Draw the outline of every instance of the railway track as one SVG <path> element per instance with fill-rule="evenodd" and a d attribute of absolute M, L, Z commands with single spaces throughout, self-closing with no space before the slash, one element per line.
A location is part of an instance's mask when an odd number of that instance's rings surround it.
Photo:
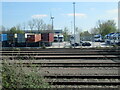
<path fill-rule="evenodd" d="M 72 53 L 54 53 L 56 52 L 50 53 L 48 53 L 44 52 L 46 53 L 42 52 L 43 53 L 39 52 L 33 52 L 31 53 L 29 52 L 24 53 L 25 52 L 15 52 L 11 53 L 7 52 L 2 52 L 2 55 L 22 55 L 20 56 L 25 55 L 27 55 L 25 54 L 27 53 L 28 56 L 29 55 L 33 56 L 36 55 L 40 55 L 38 56 L 43 55 L 49 55 L 47 54 L 52 55 L 59 55 L 57 56 L 62 55 L 99 55 L 97 54 L 102 55 L 120 55 L 120 53 L 112 52 L 103 52 L 99 53 L 93 52 L 89 53 L 91 52 L 86 52 Z"/>
<path fill-rule="evenodd" d="M 85 53 L 83 52 L 87 53 L 91 53 L 89 52 L 94 53 L 92 52 L 99 53 L 108 53 L 106 52 L 113 53 L 120 53 L 120 50 L 91 50 L 87 49 L 89 50 L 85 50 L 77 49 L 79 50 L 73 49 L 67 49 L 63 50 L 65 49 L 59 50 L 61 49 L 56 50 L 52 49 L 54 50 L 50 49 L 46 49 L 44 50 L 30 51 L 13 51 L 15 50 L 7 51 L 0 51 L 0 53 L 12 53 L 10 52 L 15 53 L 26 53 L 24 52 L 29 53 Z"/>
<path fill-rule="evenodd" d="M 57 51 L 55 52 L 60 51 L 80 51 L 78 50 L 85 51 L 120 51 L 120 47 L 113 48 L 115 47 L 111 48 L 113 47 L 108 48 L 104 47 L 106 48 L 48 48 L 44 49 L 40 48 L 28 48 L 30 47 L 26 48 L 13 47 L 9 48 L 11 47 L 7 48 L 2 48 L 2 51 L 24 51 L 22 52 L 27 51 L 51 51 L 49 52 L 53 51 Z M 16 50 L 16 48 L 17 48 L 17 49 Z"/>
<path fill-rule="evenodd" d="M 25 67 L 59 67 L 57 68 L 62 67 L 67 67 L 65 68 L 70 67 L 78 67 L 76 68 L 81 67 L 120 67 L 120 63 L 34 63 L 36 62 L 32 63 L 27 63 L 29 62 L 26 63 L 22 62 L 22 65 Z M 21 63 L 13 63 L 18 65 Z"/>
<path fill-rule="evenodd" d="M 91 87 L 96 85 L 96 87 L 100 85 L 100 86 L 105 87 L 103 86 L 115 87 L 116 89 L 117 90 L 120 84 L 120 62 L 113 62 L 115 61 L 113 60 L 118 60 L 119 61 L 120 57 L 120 50 L 95 50 L 89 49 L 91 50 L 79 49 L 58 49 L 60 50 L 54 49 L 46 49 L 48 50 L 30 51 L 2 51 L 2 59 L 8 58 L 12 60 L 9 61 L 9 63 L 17 64 L 19 65 L 20 64 L 18 60 L 20 59 L 22 64 L 22 65 L 25 69 L 33 67 L 39 68 L 40 67 L 41 68 L 39 72 L 39 73 L 45 77 L 45 81 L 52 85 L 52 87 L 55 87 L 56 89 L 56 86 L 61 87 L 59 86 L 63 87 L 72 86 L 70 87 L 78 86 L 78 87 L 82 85 L 85 86 L 91 86 Z"/>
<path fill-rule="evenodd" d="M 115 59 L 113 60 L 117 59 L 120 59 L 120 55 L 44 55 L 40 56 L 36 55 L 37 56 L 33 56 L 29 55 L 31 56 L 27 55 L 21 56 L 22 55 L 18 56 L 20 55 L 16 56 L 15 55 L 13 56 L 9 56 L 3 55 L 5 56 L 0 56 L 1 58 L 5 58 L 16 59 L 23 59 L 21 60 L 25 59 L 29 59 L 32 58 L 36 60 L 43 59 L 93 59 L 91 60 L 96 59 L 112 59 L 110 60 Z"/>

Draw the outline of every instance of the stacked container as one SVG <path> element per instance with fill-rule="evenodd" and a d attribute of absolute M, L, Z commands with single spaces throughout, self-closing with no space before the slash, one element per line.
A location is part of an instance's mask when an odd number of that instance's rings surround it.
<path fill-rule="evenodd" d="M 9 46 L 11 47 L 15 47 L 17 42 L 17 34 L 8 34 L 7 37 Z"/>
<path fill-rule="evenodd" d="M 53 42 L 54 40 L 54 34 L 52 33 L 42 33 L 42 41 L 45 42 Z"/>
<path fill-rule="evenodd" d="M 30 34 L 28 35 L 27 36 L 27 42 L 32 42 L 30 43 L 34 42 L 38 42 L 41 41 L 41 34 Z"/>
<path fill-rule="evenodd" d="M 7 39 L 7 34 L 0 34 L 0 45 L 3 47 L 7 47 L 8 46 Z"/>
<path fill-rule="evenodd" d="M 53 41 L 54 41 L 54 34 L 52 33 L 42 33 L 41 37 L 43 45 L 44 43 L 45 45 L 46 46 L 51 46 Z"/>
<path fill-rule="evenodd" d="M 40 45 L 41 38 L 41 34 L 28 34 L 27 37 L 26 45 L 29 47 L 39 47 Z"/>
<path fill-rule="evenodd" d="M 17 34 L 17 43 L 25 43 L 27 38 L 27 34 Z"/>
<path fill-rule="evenodd" d="M 17 34 L 17 45 L 15 46 L 22 47 L 26 47 L 26 44 L 27 34 Z"/>
<path fill-rule="evenodd" d="M 9 42 L 12 42 L 10 43 L 16 42 L 17 38 L 17 34 L 8 34 L 7 37 Z"/>
<path fill-rule="evenodd" d="M 0 34 L 0 40 L 1 42 L 6 41 L 7 41 L 7 34 Z"/>

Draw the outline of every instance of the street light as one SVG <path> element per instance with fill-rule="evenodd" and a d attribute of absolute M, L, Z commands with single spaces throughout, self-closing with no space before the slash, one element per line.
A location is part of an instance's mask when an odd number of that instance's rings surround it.
<path fill-rule="evenodd" d="M 74 18 L 74 49 L 75 47 L 75 2 L 73 2 L 73 6 Z"/>
<path fill-rule="evenodd" d="M 54 17 L 53 16 L 51 17 L 52 21 L 52 31 L 53 29 L 53 21 Z"/>

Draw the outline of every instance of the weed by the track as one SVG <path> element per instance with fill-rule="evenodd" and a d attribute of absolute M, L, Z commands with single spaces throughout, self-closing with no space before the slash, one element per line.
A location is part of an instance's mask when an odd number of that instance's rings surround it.
<path fill-rule="evenodd" d="M 6 60 L 3 60 L 2 69 L 1 74 L 2 72 L 2 85 L 3 89 L 12 89 L 27 88 L 31 88 L 29 89 L 36 88 L 50 88 L 50 86 L 47 82 L 46 83 L 44 79 L 40 74 L 40 72 L 38 75 L 36 68 L 30 67 L 32 68 L 28 67 L 30 68 L 25 68 L 21 65 L 23 64 L 19 64 L 10 63 Z M 19 67 L 17 66 L 19 65 Z"/>

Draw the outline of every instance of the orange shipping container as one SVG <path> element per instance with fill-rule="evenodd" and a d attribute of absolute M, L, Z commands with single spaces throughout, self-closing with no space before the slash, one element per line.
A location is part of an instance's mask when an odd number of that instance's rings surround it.
<path fill-rule="evenodd" d="M 31 34 L 27 35 L 27 42 L 37 42 L 41 41 L 41 34 Z"/>
<path fill-rule="evenodd" d="M 49 42 L 53 42 L 54 40 L 54 34 L 53 33 L 49 33 Z"/>

